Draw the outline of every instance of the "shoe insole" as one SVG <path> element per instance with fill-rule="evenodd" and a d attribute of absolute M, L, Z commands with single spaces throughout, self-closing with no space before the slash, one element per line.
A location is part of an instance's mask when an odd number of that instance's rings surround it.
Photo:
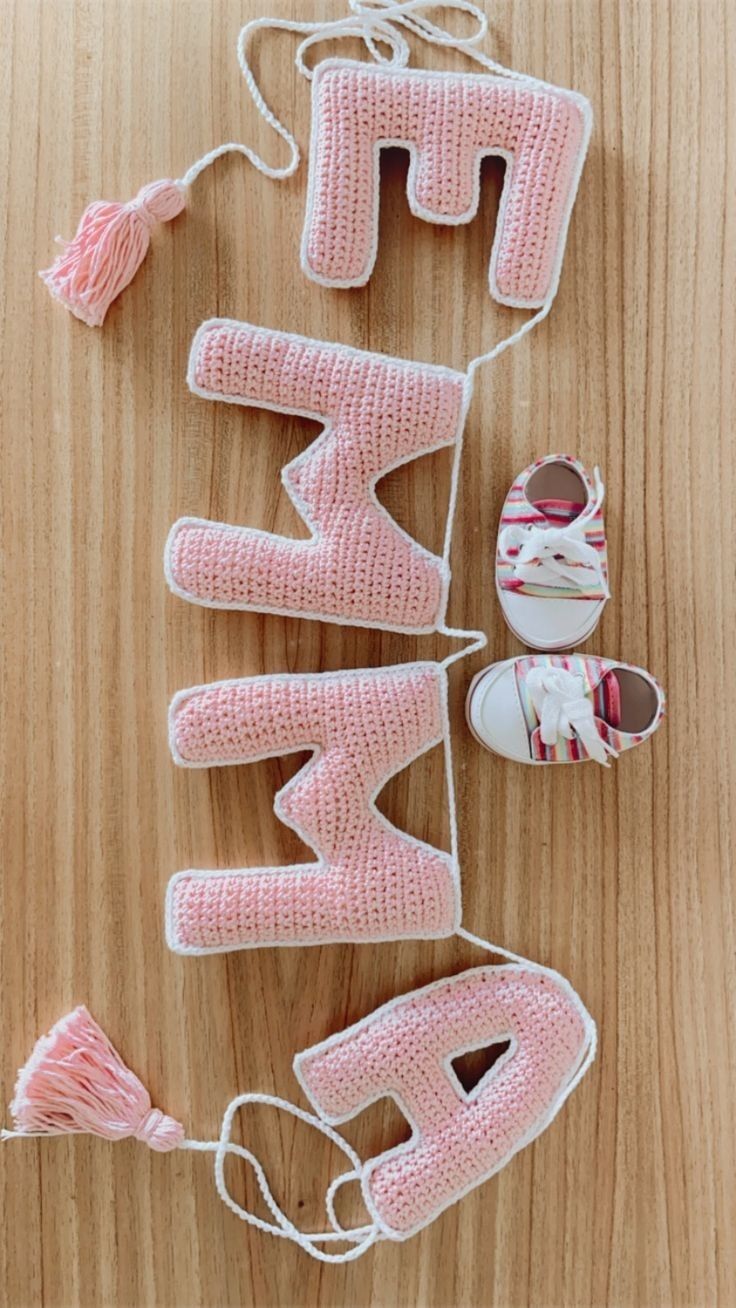
<path fill-rule="evenodd" d="M 630 669 L 619 668 L 609 673 L 600 685 L 605 686 L 607 697 L 605 719 L 612 726 L 626 733 L 641 734 L 653 723 L 657 710 L 657 696 L 654 687 L 638 673 Z"/>
<path fill-rule="evenodd" d="M 558 500 L 579 503 L 583 506 L 588 502 L 588 491 L 580 475 L 571 467 L 561 464 L 546 464 L 532 474 L 526 486 L 526 496 L 531 502 L 536 504 L 538 500 Z"/>

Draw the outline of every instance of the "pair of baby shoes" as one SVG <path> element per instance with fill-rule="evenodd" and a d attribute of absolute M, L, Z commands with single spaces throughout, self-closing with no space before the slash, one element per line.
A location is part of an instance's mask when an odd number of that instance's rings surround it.
<path fill-rule="evenodd" d="M 496 555 L 496 587 L 503 614 L 513 634 L 528 647 L 546 652 L 493 663 L 474 678 L 467 695 L 466 714 L 471 731 L 482 745 L 511 760 L 533 764 L 565 763 L 593 760 L 607 766 L 613 757 L 650 737 L 662 721 L 666 697 L 655 677 L 640 667 L 595 656 L 562 653 L 590 637 L 610 596 L 603 512 L 604 487 L 597 467 L 592 478 L 580 461 L 569 455 L 550 455 L 534 463 L 517 477 L 506 499 L 500 522 Z"/>

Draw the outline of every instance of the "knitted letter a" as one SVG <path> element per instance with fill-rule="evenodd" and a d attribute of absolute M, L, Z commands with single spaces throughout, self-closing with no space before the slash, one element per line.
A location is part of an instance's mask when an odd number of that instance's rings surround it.
<path fill-rule="evenodd" d="M 405 1240 L 494 1173 L 547 1126 L 572 1088 L 590 1047 L 592 1022 L 572 988 L 558 975 L 527 965 L 479 967 L 392 1000 L 358 1023 L 298 1055 L 293 1063 L 296 1075 L 322 1119 L 332 1125 L 346 1121 L 380 1097 L 393 1097 L 414 1128 L 411 1140 L 369 1161 L 360 1171 L 364 1202 L 385 1237 Z M 463 1053 L 501 1042 L 509 1042 L 509 1048 L 470 1092 L 464 1091 L 451 1062 Z"/>

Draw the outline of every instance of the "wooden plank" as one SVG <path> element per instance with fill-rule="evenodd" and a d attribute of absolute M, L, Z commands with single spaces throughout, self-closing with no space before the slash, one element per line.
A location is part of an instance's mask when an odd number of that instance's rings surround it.
<path fill-rule="evenodd" d="M 735 1282 L 733 799 L 736 764 L 731 718 L 736 640 L 733 551 L 736 297 L 734 76 L 736 14 L 730 0 L 592 4 L 589 0 L 500 0 L 490 11 L 493 53 L 506 63 L 587 93 L 596 111 L 595 135 L 575 211 L 559 297 L 547 322 L 483 373 L 469 417 L 455 545 L 450 620 L 490 632 L 489 661 L 519 650 L 499 617 L 491 571 L 497 516 L 512 476 L 537 454 L 568 448 L 605 470 L 614 594 L 591 650 L 647 665 L 666 683 L 672 712 L 661 734 L 608 771 L 567 768 L 529 774 L 477 748 L 462 721 L 465 685 L 486 655 L 452 670 L 452 704 L 467 926 L 566 973 L 601 1022 L 600 1061 L 551 1129 L 502 1173 L 406 1246 L 384 1245 L 349 1267 L 328 1269 L 238 1223 L 217 1200 L 208 1159 L 86 1139 L 7 1145 L 0 1154 L 4 1218 L 0 1265 L 4 1301 L 11 1305 L 468 1305 L 728 1305 Z M 449 643 L 198 609 L 168 595 L 160 559 L 169 524 L 185 512 L 302 534 L 277 480 L 281 465 L 313 436 L 311 425 L 193 398 L 183 382 L 189 343 L 200 321 L 215 313 L 459 368 L 524 317 L 490 301 L 485 271 L 501 175 L 487 164 L 479 219 L 460 229 L 434 228 L 411 218 L 403 195 L 407 161 L 398 151 L 384 162 L 379 263 L 366 289 L 335 293 L 308 283 L 298 265 L 306 172 L 279 186 L 231 157 L 196 182 L 186 216 L 156 234 L 144 269 L 99 330 L 87 329 L 54 305 L 34 273 L 50 261 L 54 233 L 70 235 L 87 200 L 132 196 L 143 182 L 178 171 L 219 140 L 247 139 L 279 161 L 285 150 L 253 116 L 233 51 L 239 24 L 261 10 L 249 0 L 1 0 L 0 165 L 2 497 L 1 982 L 4 1099 L 37 1034 L 84 999 L 160 1103 L 200 1138 L 215 1137 L 226 1101 L 239 1090 L 271 1091 L 300 1101 L 291 1056 L 399 992 L 479 960 L 460 943 L 253 952 L 201 959 L 174 958 L 162 941 L 163 888 L 174 869 L 294 860 L 301 846 L 271 813 L 271 798 L 296 764 L 279 760 L 210 774 L 175 770 L 165 740 L 167 699 L 181 685 L 265 671 L 350 667 L 444 654 Z M 318 1139 L 263 1110 L 243 1123 L 291 1210 L 305 1225 L 320 1221 L 321 1194 L 337 1159 Z M 450 468 L 443 454 L 392 473 L 381 490 L 392 512 L 427 544 L 439 545 Z M 442 759 L 436 751 L 393 782 L 382 801 L 393 818 L 430 841 L 444 839 Z M 268 99 L 308 138 L 309 89 L 292 68 L 293 38 L 261 37 L 256 58 Z M 400 1136 L 399 1113 L 378 1105 L 345 1132 L 366 1155 Z M 422 49 L 425 64 L 466 68 L 461 58 Z M 336 17 L 343 6 L 325 1 L 308 11 Z M 296 0 L 277 12 L 306 17 Z"/>

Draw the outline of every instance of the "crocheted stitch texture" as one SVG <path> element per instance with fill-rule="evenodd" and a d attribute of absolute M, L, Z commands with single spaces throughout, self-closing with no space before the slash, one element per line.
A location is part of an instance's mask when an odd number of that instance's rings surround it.
<path fill-rule="evenodd" d="M 530 308 L 540 308 L 556 291 L 572 205 L 588 145 L 592 119 L 590 105 L 582 95 L 558 88 L 552 90 L 492 76 L 406 70 L 394 71 L 345 60 L 325 60 L 315 69 L 307 210 L 302 245 L 302 269 L 313 279 L 331 286 L 362 285 L 370 278 L 378 248 L 379 149 L 391 145 L 406 145 L 412 155 L 406 194 L 413 214 L 428 221 L 447 225 L 468 222 L 478 210 L 481 159 L 488 154 L 504 157 L 507 167 L 490 267 L 490 293 L 500 303 Z"/>
<path fill-rule="evenodd" d="M 393 1097 L 414 1128 L 411 1140 L 369 1161 L 361 1178 L 365 1203 L 385 1234 L 393 1239 L 406 1239 L 503 1166 L 511 1156 L 543 1130 L 562 1101 L 560 1097 L 583 1059 L 587 1039 L 582 1004 L 566 981 L 540 969 L 516 965 L 477 968 L 397 998 L 353 1026 L 296 1056 L 293 1070 L 319 1114 L 331 1124 L 346 1121 L 383 1096 Z M 450 1063 L 463 1052 L 508 1040 L 510 1047 L 470 1092 L 465 1092 Z"/>
<path fill-rule="evenodd" d="M 256 677 L 180 691 L 170 707 L 171 748 L 177 762 L 192 767 L 238 764 L 313 748 L 315 757 L 276 795 L 275 814 L 317 852 L 318 863 L 247 870 L 180 873 L 171 880 L 167 898 L 167 936 L 170 947 L 180 953 L 212 952 L 272 944 L 282 945 L 445 936 L 453 932 L 460 918 L 459 880 L 454 858 L 396 829 L 375 807 L 374 800 L 389 778 L 447 735 L 446 676 L 440 665 L 430 663 L 352 672 Z"/>
<path fill-rule="evenodd" d="M 310 540 L 287 539 L 262 531 L 187 518 L 175 522 L 167 544 L 165 566 L 169 585 L 181 597 L 212 607 L 254 610 L 418 633 L 436 630 L 444 617 L 450 573 L 447 561 L 423 548 L 396 524 L 374 495 L 375 483 L 391 469 L 434 449 L 460 443 L 468 395 L 466 377 L 447 369 L 403 361 L 226 320 L 205 321 L 193 340 L 188 381 L 194 392 L 207 397 L 318 419 L 324 423 L 324 434 L 282 470 L 282 480 L 290 498 L 314 535 Z"/>

